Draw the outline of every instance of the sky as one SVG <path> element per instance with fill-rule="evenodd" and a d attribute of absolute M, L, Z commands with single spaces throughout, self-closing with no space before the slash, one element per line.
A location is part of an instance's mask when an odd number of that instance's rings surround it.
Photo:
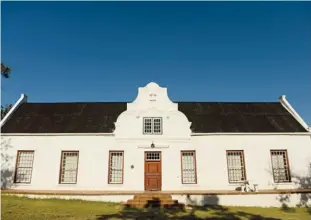
<path fill-rule="evenodd" d="M 72 102 L 133 101 L 137 94 L 137 89 L 152 81 L 168 89 L 168 95 L 174 101 L 202 101 L 253 102 L 278 101 L 279 96 L 285 95 L 290 103 L 310 126 L 311 122 L 311 2 L 1 2 L 1 60 L 12 69 L 11 79 L 2 79 L 1 91 L 2 104 L 15 103 L 22 93 L 26 93 L 29 102 Z"/>

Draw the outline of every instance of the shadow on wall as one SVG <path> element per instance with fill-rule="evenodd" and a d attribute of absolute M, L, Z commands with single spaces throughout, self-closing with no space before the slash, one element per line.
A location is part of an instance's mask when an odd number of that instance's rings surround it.
<path fill-rule="evenodd" d="M 295 175 L 294 178 L 295 178 L 294 182 L 297 186 L 298 184 L 298 188 L 303 189 L 311 189 L 311 162 L 308 167 L 308 175 L 306 176 L 299 176 Z M 311 193 L 305 193 L 301 195 L 299 206 L 308 206 L 306 205 L 311 204 Z M 311 213 L 311 208 L 310 211 Z"/>
<path fill-rule="evenodd" d="M 216 220 L 225 219 L 233 219 L 237 220 L 241 219 L 258 220 L 281 220 L 277 218 L 271 218 L 253 214 L 241 211 L 235 212 L 230 211 L 228 208 L 219 205 L 219 198 L 213 195 L 209 196 L 203 196 L 203 199 L 200 201 L 192 200 L 188 194 L 187 199 L 187 204 L 198 204 L 197 201 L 201 204 L 211 204 L 206 206 L 200 206 L 190 205 L 185 208 L 181 206 L 177 206 L 177 208 L 164 209 L 154 208 L 154 206 L 147 208 L 143 209 L 129 208 L 124 207 L 119 213 L 110 215 L 105 215 L 97 216 L 97 220 L 128 219 L 144 220 L 149 219 L 154 219 L 161 220 L 165 219 L 186 220 L 190 220 L 197 219 L 195 220 L 212 219 Z M 196 216 L 196 211 L 205 211 L 210 216 L 204 218 Z M 160 201 L 156 200 L 157 201 L 151 204 L 157 204 L 157 207 L 161 206 Z"/>
<path fill-rule="evenodd" d="M 11 188 L 13 181 L 13 171 L 9 169 L 13 157 L 8 154 L 7 152 L 9 148 L 12 148 L 12 146 L 10 143 L 10 139 L 6 140 L 2 140 L 1 143 L 1 189 Z"/>
<path fill-rule="evenodd" d="M 308 171 L 306 176 L 301 176 L 296 174 L 292 174 L 291 179 L 295 186 L 295 188 L 302 189 L 311 189 L 311 163 L 309 163 L 308 167 Z M 293 208 L 291 208 L 287 205 L 290 203 L 292 194 L 281 194 L 277 196 L 277 200 L 281 203 L 281 209 L 284 211 L 290 212 L 294 212 L 296 210 Z M 298 207 L 307 207 L 310 214 L 311 214 L 311 193 L 301 193 L 300 195 L 300 199 L 298 204 L 295 205 Z"/>

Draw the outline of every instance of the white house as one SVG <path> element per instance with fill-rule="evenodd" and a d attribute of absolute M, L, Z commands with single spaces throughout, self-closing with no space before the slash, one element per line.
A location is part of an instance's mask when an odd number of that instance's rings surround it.
<path fill-rule="evenodd" d="M 279 197 L 286 191 L 292 198 L 287 204 L 291 206 L 311 201 L 300 201 L 307 195 L 310 199 L 311 185 L 310 167 L 311 161 L 311 132 L 307 125 L 283 96 L 276 102 L 259 102 L 249 103 L 235 102 L 174 102 L 169 99 L 166 89 L 152 82 L 143 87 L 139 88 L 137 98 L 132 102 L 30 103 L 24 94 L 1 122 L 2 136 L 2 185 L 3 191 L 32 195 L 38 194 L 45 195 L 55 194 L 96 200 L 125 201 L 137 192 L 158 191 L 170 193 L 173 197 L 181 202 L 201 204 L 215 203 L 225 205 L 280 206 Z"/>

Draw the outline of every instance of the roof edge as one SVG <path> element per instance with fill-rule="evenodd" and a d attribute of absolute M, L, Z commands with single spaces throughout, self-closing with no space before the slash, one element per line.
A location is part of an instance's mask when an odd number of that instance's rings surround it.
<path fill-rule="evenodd" d="M 215 104 L 219 103 L 230 104 L 276 104 L 280 102 L 276 101 L 195 101 L 197 100 L 189 101 L 178 101 L 172 100 L 172 102 L 178 104 L 197 103 L 202 103 Z M 59 102 L 26 102 L 29 104 L 99 104 L 127 104 L 132 102 L 130 101 L 91 101 L 87 102 L 81 101 L 63 101 Z"/>
<path fill-rule="evenodd" d="M 204 136 L 221 135 L 251 135 L 249 136 L 256 135 L 276 135 L 287 135 L 294 136 L 292 135 L 298 136 L 302 136 L 306 135 L 307 136 L 311 136 L 311 133 L 306 131 L 307 132 L 222 132 L 204 133 L 192 133 L 191 136 Z"/>
<path fill-rule="evenodd" d="M 20 97 L 17 101 L 5 116 L 1 121 L 0 124 L 1 129 L 2 127 L 9 119 L 13 113 L 17 110 L 19 106 L 25 102 L 27 102 L 27 95 L 23 94 L 22 93 Z"/>
<path fill-rule="evenodd" d="M 298 121 L 301 125 L 301 126 L 305 128 L 307 132 L 311 132 L 311 129 L 302 118 L 295 110 L 290 104 L 287 100 L 286 97 L 286 95 L 283 95 L 279 97 L 279 100 L 283 107 Z"/>
<path fill-rule="evenodd" d="M 292 135 L 299 136 L 311 136 L 311 132 L 212 132 L 210 133 L 191 133 L 190 137 L 191 136 L 203 136 L 224 135 L 272 135 L 289 135 L 294 136 Z M 3 133 L 0 135 L 5 136 L 111 136 L 116 136 L 112 133 Z"/>
<path fill-rule="evenodd" d="M 114 136 L 114 134 L 112 133 L 103 133 L 100 132 L 96 133 L 3 133 L 0 135 L 5 136 Z"/>

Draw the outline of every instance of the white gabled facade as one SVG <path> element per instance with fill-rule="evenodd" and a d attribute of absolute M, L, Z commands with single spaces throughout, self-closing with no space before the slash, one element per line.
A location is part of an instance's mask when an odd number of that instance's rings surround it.
<path fill-rule="evenodd" d="M 256 183 L 259 192 L 267 190 L 284 189 L 311 188 L 311 186 L 304 186 L 300 179 L 311 177 L 311 133 L 272 133 L 268 134 L 234 133 L 196 134 L 192 133 L 190 128 L 191 124 L 183 113 L 178 110 L 178 104 L 172 102 L 168 97 L 166 88 L 162 88 L 154 83 L 149 83 L 146 87 L 140 88 L 136 100 L 127 104 L 127 110 L 120 114 L 115 124 L 115 131 L 111 134 L 2 134 L 2 152 L 6 159 L 2 161 L 2 185 L 12 189 L 35 190 L 44 190 L 123 191 L 145 191 L 145 151 L 151 151 L 161 152 L 160 191 L 202 191 L 221 190 L 235 191 L 242 183 L 229 183 L 227 156 L 227 151 L 234 150 L 243 151 L 245 173 L 245 177 L 250 183 L 249 187 L 253 189 Z M 60 178 L 61 151 L 79 151 L 77 179 L 75 184 L 60 184 Z M 17 150 L 30 150 L 34 151 L 33 165 L 30 183 L 13 183 L 17 154 Z M 284 183 L 275 183 L 272 170 L 271 150 L 286 150 L 287 154 L 291 181 Z M 109 151 L 123 151 L 122 166 L 123 179 L 121 184 L 109 184 Z M 182 183 L 182 166 L 181 151 L 195 151 L 195 183 Z M 146 135 L 143 131 L 143 120 L 147 117 L 162 118 L 162 129 L 159 135 Z M 247 205 L 244 199 L 240 204 L 236 196 L 221 196 L 222 205 Z M 267 202 L 266 195 L 252 195 L 252 197 L 257 196 L 258 205 L 263 206 L 276 205 L 276 201 Z M 176 197 L 182 201 L 186 201 L 184 196 Z M 189 157 L 184 160 L 184 163 L 189 163 Z M 200 196 L 195 196 L 200 200 Z"/>

